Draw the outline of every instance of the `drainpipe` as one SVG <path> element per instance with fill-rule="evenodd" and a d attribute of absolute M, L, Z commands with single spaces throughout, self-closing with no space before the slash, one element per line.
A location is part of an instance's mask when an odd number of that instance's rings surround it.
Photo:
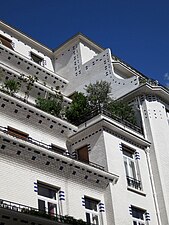
<path fill-rule="evenodd" d="M 156 195 L 155 187 L 153 177 L 151 166 L 149 154 L 149 150 L 150 150 L 147 146 L 147 149 L 145 150 L 147 162 L 149 174 L 151 186 L 152 190 L 154 203 L 155 207 L 156 214 L 158 225 L 162 225 L 161 222 L 161 220 L 159 210 L 158 203 Z"/>

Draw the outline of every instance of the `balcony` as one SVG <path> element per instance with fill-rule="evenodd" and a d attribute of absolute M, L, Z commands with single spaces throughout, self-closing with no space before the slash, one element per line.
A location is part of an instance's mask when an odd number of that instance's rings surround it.
<path fill-rule="evenodd" d="M 43 142 L 37 140 L 33 138 L 28 136 L 28 137 L 19 136 L 17 135 L 16 137 L 15 133 L 9 132 L 8 128 L 6 127 L 4 127 L 0 126 L 0 131 L 1 131 L 11 136 L 15 137 L 19 139 L 21 139 L 32 144 L 46 149 L 56 153 L 59 154 L 61 154 L 65 156 L 66 157 L 72 158 L 73 159 L 77 161 L 81 161 L 82 160 L 78 160 L 76 155 L 73 152 L 72 154 L 70 153 L 69 152 L 56 150 L 56 148 L 54 148 L 52 144 L 50 145 L 47 144 Z M 93 167 L 104 171 L 104 167 L 95 163 L 89 161 L 88 163 L 82 162 L 89 165 Z"/>
<path fill-rule="evenodd" d="M 127 182 L 128 186 L 137 190 L 141 191 L 142 189 L 141 181 L 138 180 L 127 176 Z"/>
<path fill-rule="evenodd" d="M 9 48 L 2 44 L 0 44 L 0 48 L 1 52 L 0 51 L 1 59 L 1 64 L 6 65 L 7 65 L 12 68 L 11 69 L 19 71 L 22 71 L 22 73 L 30 74 L 35 76 L 39 78 L 42 81 L 44 81 L 54 88 L 58 85 L 61 91 L 64 90 L 68 83 L 68 81 L 59 75 L 50 70 L 35 62 L 23 55 Z"/>
<path fill-rule="evenodd" d="M 68 173 L 71 177 L 79 176 L 86 181 L 91 182 L 95 185 L 105 187 L 111 182 L 112 184 L 116 184 L 118 180 L 118 176 L 109 172 L 99 165 L 92 162 L 85 163 L 79 160 L 72 154 L 71 154 L 65 149 L 62 153 L 55 150 L 55 148 L 52 148 L 52 145 L 48 145 L 44 143 L 34 139 L 30 137 L 22 138 L 21 136 L 17 136 L 12 133 L 9 133 L 7 128 L 0 126 L 1 153 L 5 155 L 10 155 L 11 157 L 26 161 L 35 166 L 39 165 L 42 169 L 49 170 L 51 173 L 52 167 L 56 169 L 58 174 L 62 176 Z M 26 154 L 26 159 L 25 157 Z"/>
<path fill-rule="evenodd" d="M 58 225 L 61 224 L 80 225 L 90 225 L 80 219 L 75 219 L 71 216 L 64 216 L 56 214 L 49 214 L 43 211 L 39 211 L 38 209 L 28 206 L 19 204 L 19 203 L 12 202 L 2 199 L 0 199 L 0 210 L 3 220 L 8 219 L 8 221 L 13 219 L 12 225 L 13 224 L 20 224 L 19 221 L 19 219 L 22 225 L 23 221 L 25 223 L 29 223 L 29 221 L 37 221 L 41 222 L 41 224 L 54 224 Z M 31 224 L 35 224 L 36 223 L 32 222 Z M 45 221 L 48 220 L 48 222 Z M 16 221 L 18 222 L 13 222 Z"/>
<path fill-rule="evenodd" d="M 76 121 L 75 125 L 77 126 L 81 124 L 86 122 L 87 121 L 100 114 L 104 115 L 116 121 L 129 128 L 130 128 L 135 131 L 141 134 L 143 134 L 143 130 L 142 128 L 135 125 L 115 115 L 113 115 L 108 111 L 103 108 L 99 109 L 96 109 L 91 111 L 89 115 L 88 113 L 84 118 L 84 115 L 82 119 Z"/>

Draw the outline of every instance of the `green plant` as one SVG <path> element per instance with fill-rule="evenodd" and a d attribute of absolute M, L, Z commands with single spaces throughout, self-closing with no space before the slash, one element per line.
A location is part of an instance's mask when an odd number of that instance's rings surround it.
<path fill-rule="evenodd" d="M 131 106 L 127 103 L 120 101 L 112 101 L 107 105 L 107 109 L 111 114 L 120 118 L 123 120 L 125 120 L 133 124 L 136 124 L 136 121 L 134 112 Z"/>
<path fill-rule="evenodd" d="M 73 96 L 73 100 L 69 108 L 66 109 L 66 111 L 65 115 L 68 120 L 69 121 L 73 123 L 75 123 L 80 119 L 84 118 L 90 111 L 90 107 L 86 96 L 82 93 L 80 93 L 76 92 Z"/>
<path fill-rule="evenodd" d="M 136 123 L 135 116 L 134 112 L 131 106 L 130 107 L 127 103 L 120 101 L 114 101 L 114 100 L 110 98 L 109 94 L 111 93 L 111 88 L 110 84 L 106 81 L 98 81 L 94 84 L 89 84 L 85 89 L 87 93 L 86 97 L 83 93 L 80 93 L 76 92 L 73 96 L 73 100 L 70 106 L 66 111 L 65 115 L 68 120 L 69 121 L 73 123 L 78 124 L 86 118 L 87 120 L 87 118 L 91 112 L 91 111 L 96 109 L 100 111 L 100 110 L 104 109 L 108 111 L 109 111 L 112 116 L 116 116 L 123 120 L 126 120 L 133 124 L 135 124 Z"/>
<path fill-rule="evenodd" d="M 64 215 L 64 223 L 70 224 L 73 225 L 87 225 L 87 222 L 86 222 L 81 219 L 75 219 L 74 217 L 66 215 L 65 217 Z"/>
<path fill-rule="evenodd" d="M 54 95 L 50 93 L 48 98 L 40 98 L 42 97 L 37 98 L 36 102 L 36 106 L 42 110 L 47 112 L 55 116 L 59 116 L 59 114 L 62 108 L 62 104 L 63 98 L 61 94 L 59 93 L 58 93 Z"/>
<path fill-rule="evenodd" d="M 2 77 L 4 77 L 3 71 L 1 67 L 0 70 L 0 82 L 2 79 Z"/>
<path fill-rule="evenodd" d="M 87 222 L 86 222 L 81 219 L 80 219 L 78 220 L 77 221 L 77 225 L 87 225 Z"/>
<path fill-rule="evenodd" d="M 139 82 L 140 84 L 144 84 L 149 81 L 148 80 L 148 79 L 144 77 L 139 77 Z"/>
<path fill-rule="evenodd" d="M 38 78 L 36 76 L 30 75 L 29 76 L 23 79 L 23 80 L 26 84 L 26 86 L 25 97 L 23 98 L 28 99 L 30 92 L 32 89 L 34 82 L 37 82 L 38 80 Z"/>
<path fill-rule="evenodd" d="M 17 93 L 19 91 L 21 84 L 20 82 L 13 79 L 8 79 L 10 80 L 6 80 L 2 86 L 2 90 L 3 90 L 10 94 L 11 96 L 15 94 L 13 93 Z"/>
<path fill-rule="evenodd" d="M 71 225 L 77 224 L 76 221 L 76 219 L 75 219 L 71 216 L 66 215 L 64 218 L 64 222 L 68 224 L 73 224 Z"/>
<path fill-rule="evenodd" d="M 100 110 L 102 107 L 106 107 L 106 106 L 110 100 L 109 94 L 111 93 L 111 84 L 106 81 L 96 81 L 96 83 L 92 84 L 90 83 L 87 87 L 86 85 L 85 92 L 86 90 L 87 99 L 92 109 L 93 108 L 98 107 Z"/>

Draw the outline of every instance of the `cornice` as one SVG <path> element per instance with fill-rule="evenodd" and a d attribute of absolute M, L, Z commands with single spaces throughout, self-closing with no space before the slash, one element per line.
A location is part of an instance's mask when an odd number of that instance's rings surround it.
<path fill-rule="evenodd" d="M 162 99 L 162 100 L 168 104 L 169 104 L 169 89 L 168 91 L 165 87 L 158 85 L 153 85 L 146 83 L 142 85 L 130 92 L 118 99 L 118 100 L 122 100 L 129 101 L 135 98 L 136 97 L 144 95 L 153 95 L 157 96 Z"/>

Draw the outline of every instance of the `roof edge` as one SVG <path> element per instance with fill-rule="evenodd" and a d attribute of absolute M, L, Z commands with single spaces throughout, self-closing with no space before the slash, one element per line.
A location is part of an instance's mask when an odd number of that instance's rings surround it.
<path fill-rule="evenodd" d="M 37 45 L 37 46 L 42 48 L 46 51 L 47 51 L 51 54 L 53 52 L 52 49 L 51 49 L 45 45 L 38 41 L 33 38 L 25 33 L 5 22 L 1 20 L 0 21 L 0 26 L 6 28 L 4 29 L 9 30 L 9 33 L 11 30 L 11 35 L 14 34 L 15 34 L 24 38 L 28 40 L 27 41 L 31 42 L 35 45 Z"/>

